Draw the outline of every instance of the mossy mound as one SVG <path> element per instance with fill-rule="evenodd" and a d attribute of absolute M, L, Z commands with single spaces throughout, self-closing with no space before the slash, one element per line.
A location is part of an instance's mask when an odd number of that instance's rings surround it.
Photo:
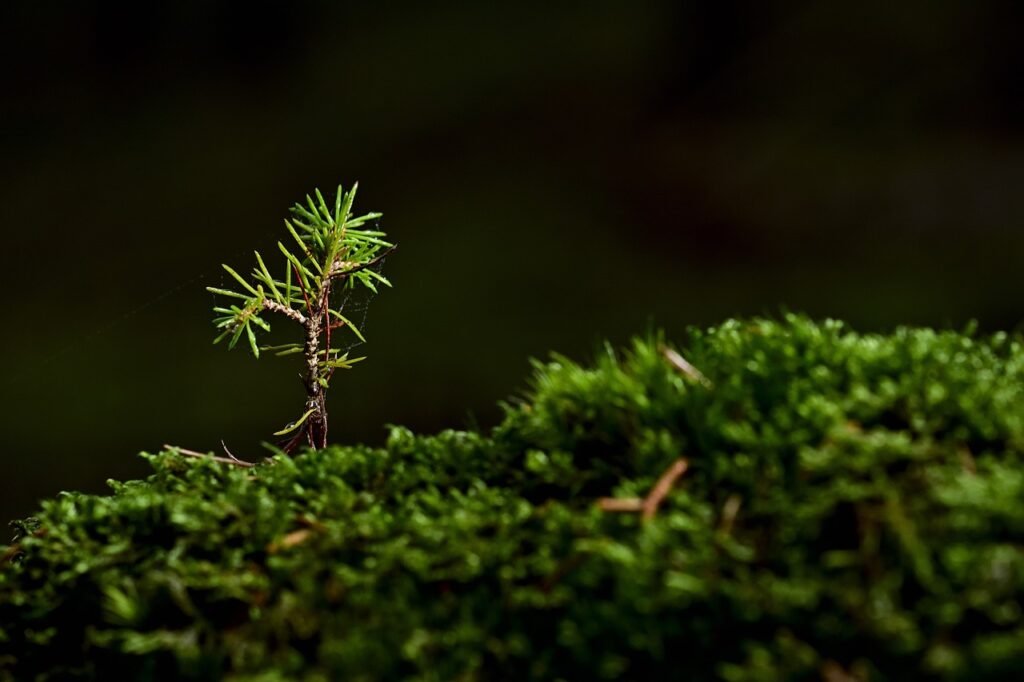
<path fill-rule="evenodd" d="M 65 493 L 45 503 L 0 568 L 0 675 L 13 679 L 445 680 L 726 679 L 1002 679 L 1024 667 L 1024 351 L 1017 338 L 905 329 L 888 336 L 855 334 L 838 323 L 789 318 L 730 323 L 691 335 L 683 353 L 711 383 L 680 373 L 654 339 L 638 341 L 621 356 L 606 351 L 590 369 L 558 357 L 538 367 L 527 396 L 508 405 L 503 423 L 490 433 L 447 432 L 423 437 L 395 427 L 385 448 L 334 447 L 245 469 L 168 453 L 146 455 L 156 472 L 146 480 L 115 484 L 112 497 Z M 690 463 L 652 517 L 602 510 L 600 498 L 644 498 L 666 468 L 682 456 Z"/>

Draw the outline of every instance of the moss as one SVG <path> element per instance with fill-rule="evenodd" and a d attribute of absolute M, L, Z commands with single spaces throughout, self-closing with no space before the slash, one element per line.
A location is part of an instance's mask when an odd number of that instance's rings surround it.
<path fill-rule="evenodd" d="M 1000 679 L 1024 665 L 1024 552 L 1024 351 L 1018 338 L 905 328 L 887 336 L 856 334 L 837 324 L 790 316 L 782 320 L 735 321 L 690 335 L 683 353 L 713 384 L 707 387 L 675 370 L 659 349 L 659 338 L 639 340 L 625 353 L 602 352 L 591 368 L 557 357 L 538 365 L 528 392 L 507 405 L 503 422 L 490 433 L 447 432 L 425 437 L 394 427 L 385 448 L 334 447 L 245 469 L 163 453 L 145 455 L 155 470 L 147 480 L 113 484 L 110 497 L 65 493 L 44 503 L 35 523 L 23 523 L 0 576 L 0 679 L 210 679 L 249 680 L 794 679 Z M 600 497 L 644 497 L 665 469 L 682 455 L 691 464 L 651 520 L 599 508 Z"/>

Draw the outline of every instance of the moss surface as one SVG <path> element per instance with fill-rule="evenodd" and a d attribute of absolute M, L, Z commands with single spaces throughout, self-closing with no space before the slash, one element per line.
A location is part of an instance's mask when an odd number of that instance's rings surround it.
<path fill-rule="evenodd" d="M 710 387 L 678 371 L 650 339 L 621 354 L 606 352 L 589 368 L 558 357 L 539 365 L 526 396 L 509 404 L 503 422 L 490 433 L 447 432 L 423 437 L 395 427 L 385 448 L 335 447 L 246 469 L 166 453 L 147 455 L 156 472 L 146 480 L 114 484 L 111 497 L 65 493 L 43 504 L 37 521 L 23 524 L 0 572 L 0 678 L 461 680 L 584 679 L 996 679 L 1024 666 L 1024 466 L 1024 351 L 1017 338 L 911 329 L 876 337 L 792 316 L 780 321 L 752 320 L 692 333 L 682 353 L 710 379 Z M 647 523 L 636 513 L 602 511 L 599 499 L 645 497 L 665 469 L 681 456 L 691 464 Z"/>

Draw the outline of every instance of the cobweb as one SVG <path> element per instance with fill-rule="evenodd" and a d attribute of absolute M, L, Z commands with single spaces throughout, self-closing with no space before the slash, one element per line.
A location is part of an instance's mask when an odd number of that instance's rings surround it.
<path fill-rule="evenodd" d="M 41 372 L 46 374 L 57 361 L 69 356 L 85 357 L 89 349 L 111 334 L 157 306 L 177 301 L 184 295 L 193 296 L 206 283 L 226 288 L 234 284 L 224 273 L 219 263 L 212 263 L 189 276 L 179 279 L 168 288 L 160 290 L 146 299 L 129 303 L 118 311 L 113 305 L 109 307 L 113 312 L 105 319 L 76 334 L 75 340 L 69 341 L 18 371 L 9 372 L 0 379 L 0 388 L 13 388 L 38 381 Z M 366 287 L 359 285 L 334 293 L 334 308 L 341 311 L 364 335 L 369 305 L 376 295 Z M 332 347 L 340 349 L 343 355 L 364 343 L 353 333 L 343 328 L 335 331 L 332 337 Z M 258 245 L 263 252 L 272 252 L 280 236 L 277 232 L 268 229 L 262 234 Z M 250 247 L 231 253 L 225 262 L 239 263 L 253 252 Z M 223 302 L 216 294 L 209 294 L 209 305 L 200 307 L 200 318 L 209 319 L 209 307 Z M 383 258 L 370 269 L 380 273 L 387 258 Z M 287 340 L 288 336 L 282 336 L 282 341 Z"/>
<path fill-rule="evenodd" d="M 332 307 L 343 315 L 365 336 L 366 332 L 366 324 L 370 303 L 375 299 L 377 294 L 354 280 L 350 280 L 342 290 L 334 293 L 332 297 Z M 332 336 L 332 347 L 340 350 L 341 354 L 345 354 L 362 345 L 363 341 L 346 326 L 334 332 Z M 383 268 L 386 257 L 376 263 L 369 269 L 379 274 Z M 380 287 L 386 286 L 378 282 L 378 293 Z"/>

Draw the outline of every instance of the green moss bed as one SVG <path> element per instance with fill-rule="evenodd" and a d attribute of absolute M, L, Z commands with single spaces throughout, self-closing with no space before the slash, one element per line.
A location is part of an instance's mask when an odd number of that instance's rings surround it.
<path fill-rule="evenodd" d="M 537 366 L 527 392 L 506 404 L 502 423 L 489 432 L 448 431 L 424 437 L 394 426 L 385 447 L 337 446 L 244 468 L 169 452 L 145 454 L 155 472 L 144 480 L 115 483 L 111 496 L 64 493 L 44 503 L 35 518 L 19 523 L 0 570 L 0 679 L 371 680 L 810 680 L 1007 679 L 1024 669 L 1024 348 L 1016 336 L 903 329 L 888 335 L 857 334 L 839 323 L 791 317 L 732 322 L 692 333 L 676 349 L 707 378 L 679 371 L 658 337 L 639 340 L 623 352 L 602 351 L 590 367 L 557 356 Z M 608 510 L 602 498 L 648 499 L 660 476 L 681 457 L 689 463 L 647 521 L 637 512 Z"/>

